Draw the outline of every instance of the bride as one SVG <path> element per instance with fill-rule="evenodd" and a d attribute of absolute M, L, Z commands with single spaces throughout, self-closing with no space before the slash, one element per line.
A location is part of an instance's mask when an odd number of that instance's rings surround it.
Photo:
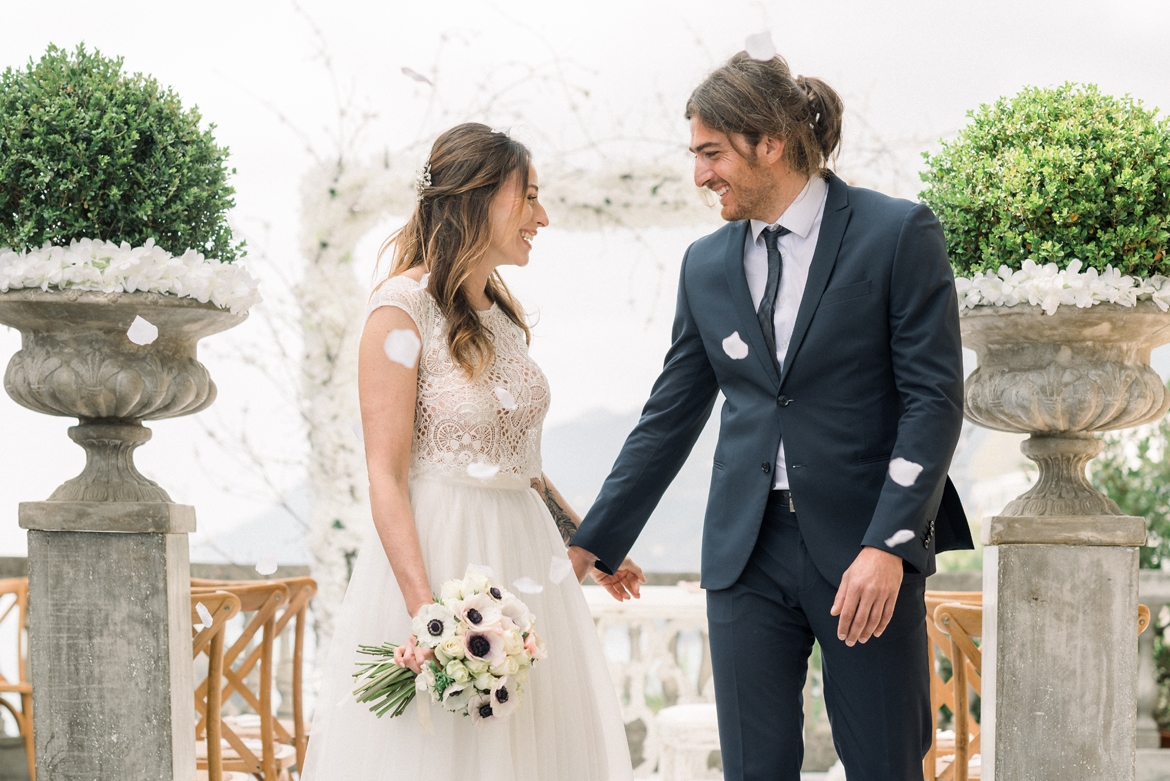
<path fill-rule="evenodd" d="M 547 379 L 528 355 L 529 329 L 519 305 L 496 271 L 500 265 L 527 266 L 533 237 L 548 223 L 528 149 L 507 135 L 470 122 L 453 128 L 437 138 L 418 184 L 418 205 L 408 223 L 386 243 L 394 249 L 392 273 L 373 292 L 359 350 L 359 388 L 374 528 L 357 561 L 338 620 L 318 699 L 304 772 L 305 781 L 421 779 L 428 781 L 608 781 L 631 778 L 631 765 L 618 703 L 594 625 L 578 581 L 556 566 L 580 520 L 541 469 L 541 429 L 550 401 Z M 428 652 L 414 644 L 410 621 L 446 580 L 463 576 L 468 565 L 487 566 L 496 582 L 508 586 L 525 577 L 521 597 L 535 615 L 548 657 L 534 665 L 519 708 L 505 721 L 476 727 L 472 720 L 432 706 L 430 729 L 421 728 L 418 699 L 398 718 L 377 718 L 351 696 L 358 645 L 406 641 L 398 660 L 417 672 Z M 595 578 L 619 600 L 638 596 L 642 572 L 629 560 L 613 577 L 594 571 Z"/>

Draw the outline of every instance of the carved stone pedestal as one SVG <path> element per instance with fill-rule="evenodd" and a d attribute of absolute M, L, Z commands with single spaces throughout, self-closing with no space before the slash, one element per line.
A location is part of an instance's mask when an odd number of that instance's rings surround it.
<path fill-rule="evenodd" d="M 195 527 L 194 507 L 167 503 L 51 502 L 21 503 L 20 526 L 27 528 L 30 577 L 30 662 L 33 676 L 37 772 L 40 779 L 138 779 L 153 781 L 195 781 L 194 722 L 188 535 Z"/>
<path fill-rule="evenodd" d="M 194 508 L 171 503 L 166 491 L 135 469 L 132 452 L 152 436 L 142 421 L 192 414 L 213 403 L 216 388 L 195 353 L 198 339 L 239 324 L 244 318 L 207 304 L 155 294 L 24 290 L 0 294 L 0 322 L 22 331 L 22 349 L 10 360 L 3 383 L 15 401 L 35 411 L 80 419 L 68 435 L 86 450 L 86 469 L 54 491 L 49 501 L 20 504 L 20 522 L 29 532 L 31 658 L 38 781 L 195 781 L 194 691 L 191 639 L 188 534 L 195 529 Z M 126 333 L 137 315 L 158 327 L 158 340 L 148 345 L 132 344 Z"/>
<path fill-rule="evenodd" d="M 985 523 L 982 716 L 982 778 L 997 781 L 1134 781 L 1136 757 L 1138 549 L 1145 541 L 1144 519 L 1121 515 L 1116 504 L 1095 490 L 1085 477 L 1086 464 L 1102 450 L 1094 433 L 1140 425 L 1163 417 L 1170 403 L 1165 385 L 1149 365 L 1151 348 L 1170 341 L 1170 316 L 1148 301 L 1131 308 L 1102 304 L 1084 310 L 1063 306 L 1052 317 L 1036 307 L 981 307 L 962 313 L 963 343 L 978 353 L 978 367 L 966 381 L 965 415 L 974 422 L 998 430 L 1032 433 L 1021 449 L 1040 469 L 1035 486 Z"/>

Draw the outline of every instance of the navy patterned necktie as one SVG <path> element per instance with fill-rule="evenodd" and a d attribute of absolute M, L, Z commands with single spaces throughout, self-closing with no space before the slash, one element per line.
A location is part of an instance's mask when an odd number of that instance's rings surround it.
<path fill-rule="evenodd" d="M 782 271 L 782 258 L 778 245 L 779 238 L 791 232 L 787 227 L 779 226 L 775 228 L 768 228 L 763 231 L 763 235 L 767 249 L 768 263 L 768 273 L 767 284 L 757 312 L 757 316 L 773 361 L 779 373 L 781 368 L 777 356 L 774 329 L 774 309 Z"/>

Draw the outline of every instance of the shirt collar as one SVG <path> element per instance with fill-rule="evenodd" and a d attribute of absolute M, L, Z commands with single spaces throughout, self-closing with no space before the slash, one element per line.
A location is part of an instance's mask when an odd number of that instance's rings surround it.
<path fill-rule="evenodd" d="M 824 202 L 827 191 L 827 182 L 820 176 L 814 174 L 793 202 L 785 211 L 777 222 L 770 225 L 759 220 L 751 220 L 751 228 L 754 242 L 758 240 L 764 229 L 775 226 L 783 226 L 802 238 L 807 238 Z"/>

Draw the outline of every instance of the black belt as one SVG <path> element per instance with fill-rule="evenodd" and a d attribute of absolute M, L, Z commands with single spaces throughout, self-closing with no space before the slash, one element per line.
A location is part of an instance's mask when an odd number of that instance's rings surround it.
<path fill-rule="evenodd" d="M 795 513 L 795 508 L 791 491 L 786 489 L 772 490 L 769 501 L 778 502 L 787 508 L 791 512 Z"/>

